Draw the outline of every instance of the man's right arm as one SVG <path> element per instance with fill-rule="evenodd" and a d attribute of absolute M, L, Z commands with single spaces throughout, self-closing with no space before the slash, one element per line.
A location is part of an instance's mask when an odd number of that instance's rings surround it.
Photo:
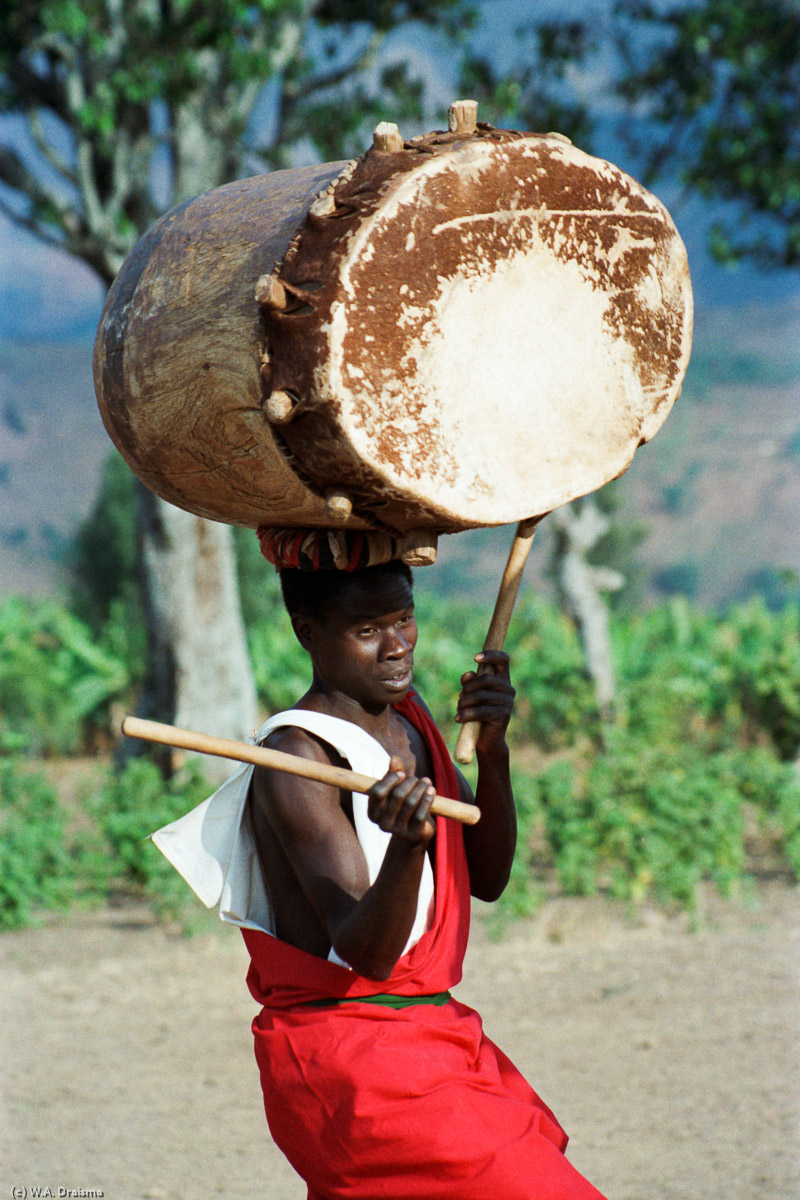
<path fill-rule="evenodd" d="M 388 978 L 408 939 L 416 914 L 418 892 L 427 846 L 435 826 L 427 817 L 434 793 L 430 781 L 406 777 L 398 760 L 392 760 L 388 774 L 370 792 L 370 817 L 392 834 L 379 875 L 370 887 L 366 861 L 357 837 L 342 807 L 340 791 L 330 785 L 261 768 L 254 771 L 252 795 L 272 829 L 303 890 L 326 929 L 335 952 L 358 973 L 377 980 Z M 321 762 L 331 761 L 322 746 L 303 730 L 292 727 L 276 731 L 265 743 L 273 748 Z"/>

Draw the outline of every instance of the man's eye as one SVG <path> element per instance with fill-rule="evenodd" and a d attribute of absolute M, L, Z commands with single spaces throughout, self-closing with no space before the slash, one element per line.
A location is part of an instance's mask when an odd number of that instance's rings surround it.
<path fill-rule="evenodd" d="M 371 636 L 375 631 L 373 627 L 366 627 L 359 630 L 359 636 L 362 637 Z"/>

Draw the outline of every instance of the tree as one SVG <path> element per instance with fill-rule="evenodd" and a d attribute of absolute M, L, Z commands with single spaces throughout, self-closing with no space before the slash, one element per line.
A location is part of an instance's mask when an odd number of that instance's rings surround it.
<path fill-rule="evenodd" d="M 0 141 L 0 211 L 44 241 L 86 261 L 109 286 L 130 248 L 165 209 L 239 176 L 305 158 L 341 158 L 361 151 L 375 118 L 422 119 L 424 90 L 401 57 L 378 59 L 387 37 L 401 22 L 415 20 L 451 33 L 469 17 L 459 0 L 165 0 L 4 0 L 0 69 L 0 111 L 22 118 L 26 138 Z M 149 637 L 147 711 L 157 717 L 239 738 L 254 725 L 255 696 L 237 594 L 230 528 L 184 513 L 139 488 L 140 557 Z"/>
<path fill-rule="evenodd" d="M 592 93 L 606 103 L 612 97 L 622 109 L 620 131 L 637 161 L 636 173 L 648 184 L 658 179 L 679 180 L 687 192 L 736 205 L 736 217 L 717 221 L 712 228 L 710 249 L 723 262 L 749 256 L 768 266 L 796 267 L 800 261 L 800 9 L 797 0 L 680 0 L 668 4 L 654 0 L 613 0 L 604 19 L 544 21 L 528 24 L 519 33 L 525 52 L 509 75 L 501 75 L 484 59 L 470 59 L 467 78 L 499 116 L 537 128 L 559 128 L 588 150 L 596 133 L 598 112 L 573 84 L 579 69 L 593 67 L 608 83 Z"/>
<path fill-rule="evenodd" d="M 797 0 L 704 0 L 699 4 L 673 5 L 665 10 L 642 0 L 623 0 L 617 5 L 622 73 L 617 87 L 620 97 L 641 109 L 645 120 L 659 131 L 649 145 L 636 144 L 643 158 L 646 179 L 655 179 L 677 169 L 684 186 L 707 198 L 736 202 L 741 213 L 735 229 L 725 220 L 712 226 L 711 249 L 720 260 L 733 260 L 749 255 L 768 266 L 796 267 L 800 262 L 800 11 Z M 645 39 L 646 53 L 636 52 L 635 41 Z"/>

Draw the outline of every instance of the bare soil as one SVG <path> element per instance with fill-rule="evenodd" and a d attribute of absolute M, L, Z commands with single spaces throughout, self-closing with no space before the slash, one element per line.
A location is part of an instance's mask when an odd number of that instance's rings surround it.
<path fill-rule="evenodd" d="M 800 890 L 772 881 L 748 905 L 708 897 L 699 930 L 691 932 L 684 919 L 649 910 L 633 918 L 601 901 L 549 900 L 533 919 L 511 927 L 500 942 L 490 939 L 483 910 L 477 912 L 464 980 L 456 994 L 482 1012 L 487 1031 L 512 1057 L 571 1132 L 570 1158 L 612 1200 L 797 1200 L 800 1075 L 798 989 Z M 0 938 L 3 1097 L 0 1196 L 22 1195 L 11 1188 L 95 1190 L 111 1200 L 205 1200 L 214 1196 L 301 1200 L 305 1188 L 268 1137 L 248 1030 L 256 1008 L 244 986 L 246 955 L 237 931 L 215 925 L 188 939 L 154 921 L 148 910 L 130 904 L 75 916 Z"/>

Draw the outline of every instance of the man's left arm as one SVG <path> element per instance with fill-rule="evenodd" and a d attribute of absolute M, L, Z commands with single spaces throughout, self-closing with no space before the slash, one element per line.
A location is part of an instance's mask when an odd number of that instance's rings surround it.
<path fill-rule="evenodd" d="M 510 680 L 508 655 L 501 651 L 485 651 L 475 657 L 482 669 L 480 673 L 471 671 L 461 677 L 462 689 L 458 704 L 456 720 L 460 723 L 479 721 L 481 726 L 476 745 L 478 776 L 474 799 L 481 811 L 481 820 L 474 826 L 464 826 L 464 839 L 469 869 L 471 892 L 477 898 L 487 901 L 497 900 L 507 885 L 515 852 L 517 831 L 516 813 L 510 777 L 509 751 L 506 739 L 506 733 L 512 711 L 515 693 Z M 471 789 L 461 773 L 457 771 L 462 799 L 472 802 Z"/>

